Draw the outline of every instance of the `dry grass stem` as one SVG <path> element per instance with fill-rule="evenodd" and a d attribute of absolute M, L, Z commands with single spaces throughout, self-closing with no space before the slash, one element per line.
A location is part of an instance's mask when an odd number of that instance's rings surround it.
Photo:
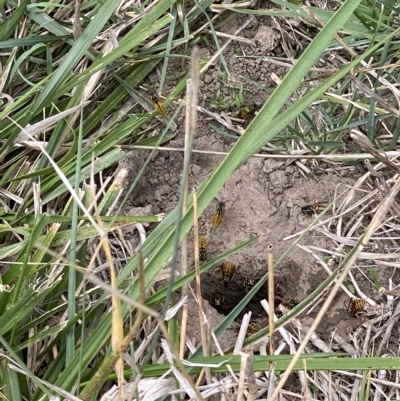
<path fill-rule="evenodd" d="M 246 378 L 247 367 L 249 356 L 247 353 L 242 352 L 240 353 L 241 359 L 239 381 L 236 399 L 239 401 L 243 401 L 244 399 L 245 380 Z"/>
<path fill-rule="evenodd" d="M 233 41 L 235 41 L 247 44 L 251 46 L 255 46 L 256 44 L 254 40 L 248 39 L 243 37 L 232 35 L 222 32 L 220 32 L 216 31 L 215 33 L 217 37 L 227 38 Z"/>
<path fill-rule="evenodd" d="M 208 69 L 215 61 L 225 50 L 232 41 L 232 39 L 228 39 L 220 48 L 201 69 L 200 71 L 200 75 L 207 71 Z M 233 37 L 237 37 L 239 33 L 249 25 L 254 19 L 253 17 L 250 17 L 246 22 L 235 31 Z"/>
<path fill-rule="evenodd" d="M 52 384 L 47 381 L 34 377 L 34 381 L 44 386 L 44 388 L 52 390 L 54 392 L 59 394 L 69 400 L 74 401 L 82 401 L 81 398 L 77 397 L 69 392 L 68 392 L 61 388 Z M 8 360 L 7 368 L 11 369 L 14 371 L 26 376 L 32 375 L 33 374 L 22 367 L 8 355 L 4 352 L 0 351 L 0 357 L 4 358 L 4 359 Z"/>
<path fill-rule="evenodd" d="M 247 400 L 250 401 L 254 401 L 256 397 L 257 392 L 256 375 L 255 377 L 254 366 L 254 358 L 253 349 L 251 346 L 249 353 L 249 357 L 247 361 L 247 368 L 246 366 L 247 373 L 248 387 L 248 391 Z"/>
<path fill-rule="evenodd" d="M 171 369 L 175 377 L 178 381 L 180 385 L 189 396 L 200 401 L 204 401 L 204 399 L 201 395 L 198 390 L 194 385 L 190 377 L 187 373 L 185 374 L 175 367 L 173 355 L 176 359 L 176 353 L 171 352 L 170 345 L 165 339 L 161 339 L 161 345 L 167 357 L 167 359 L 170 364 Z"/>
<path fill-rule="evenodd" d="M 200 77 L 199 70 L 199 66 L 200 58 L 198 49 L 196 46 L 192 52 L 191 75 L 191 79 L 188 83 L 187 88 L 186 111 L 186 136 L 188 139 L 190 135 L 192 137 L 195 135 L 197 127 L 197 109 L 198 101 L 199 81 Z M 196 294 L 198 307 L 201 341 L 204 355 L 207 356 L 209 348 L 206 335 L 203 314 L 200 275 L 199 250 L 198 240 L 199 240 L 197 215 L 198 217 L 197 206 L 197 198 L 196 193 L 193 189 L 194 224 L 194 239 L 195 259 L 196 281 Z M 207 366 L 205 369 L 206 378 L 208 385 L 212 382 L 210 370 Z"/>
<path fill-rule="evenodd" d="M 234 132 L 240 135 L 242 135 L 244 131 L 243 129 L 232 124 L 231 120 L 225 115 L 222 116 L 212 112 L 200 106 L 197 106 L 197 110 L 204 114 L 208 115 L 210 117 L 215 120 L 230 131 Z"/>
<path fill-rule="evenodd" d="M 247 329 L 250 322 L 251 316 L 251 312 L 250 312 L 248 313 L 247 313 L 243 316 L 241 325 L 239 331 L 238 335 L 233 352 L 234 355 L 239 355 L 242 349 L 246 334 Z"/>
<path fill-rule="evenodd" d="M 88 102 L 86 102 L 82 105 L 76 106 L 71 108 L 67 110 L 61 111 L 57 114 L 47 118 L 29 126 L 24 128 L 20 127 L 22 132 L 15 138 L 16 143 L 23 145 L 27 141 L 30 139 L 33 143 L 36 143 L 40 150 L 42 143 L 36 140 L 34 136 L 52 128 L 56 123 L 65 118 L 71 114 L 79 110 L 86 105 L 88 105 Z"/>
<path fill-rule="evenodd" d="M 378 385 L 382 385 L 395 388 L 399 390 L 400 390 L 400 383 L 397 383 L 392 381 L 388 381 L 378 377 L 379 378 L 371 378 L 371 383 Z M 363 377 L 362 375 L 355 373 L 347 371 L 337 370 L 332 371 L 335 372 L 341 375 L 346 376 L 362 379 Z"/>
<path fill-rule="evenodd" d="M 355 141 L 372 155 L 379 160 L 384 164 L 396 172 L 400 174 L 400 167 L 388 159 L 388 157 L 385 153 L 377 151 L 367 137 L 357 130 L 353 129 L 350 134 L 351 138 Z"/>
<path fill-rule="evenodd" d="M 236 4 L 229 2 L 224 3 L 226 4 L 214 4 L 210 6 L 210 9 L 215 12 L 222 12 L 226 10 L 237 8 L 239 8 L 250 7 L 254 5 L 254 2 L 250 1 L 246 1 L 248 2 L 241 2 Z"/>
<path fill-rule="evenodd" d="M 271 243 L 267 248 L 268 254 L 268 301 L 270 305 L 274 308 L 275 300 L 275 296 L 274 289 L 275 285 L 274 276 L 274 262 L 273 247 Z M 269 341 L 270 355 L 274 355 L 275 351 L 274 340 L 274 313 L 272 309 L 268 315 L 269 316 L 269 320 L 270 336 Z M 270 375 L 272 375 L 273 368 L 274 364 L 270 362 Z"/>
<path fill-rule="evenodd" d="M 281 159 L 288 160 L 295 159 L 302 160 L 300 159 L 321 160 L 338 160 L 343 161 L 362 160 L 367 159 L 374 160 L 376 157 L 368 153 L 349 154 L 337 155 L 331 155 L 327 154 L 323 155 L 307 155 L 307 150 L 302 150 L 300 151 L 293 151 L 293 154 L 287 154 L 283 155 L 275 154 L 262 154 L 256 153 L 252 156 L 253 158 L 274 159 Z M 184 148 L 180 148 L 160 146 L 156 147 L 152 146 L 132 145 L 126 148 L 132 149 L 153 150 L 171 152 L 184 152 Z M 199 154 L 206 154 L 220 156 L 225 156 L 229 154 L 228 152 L 201 150 L 192 149 L 192 153 Z M 394 158 L 400 157 L 400 151 L 390 151 L 385 153 L 387 157 Z"/>
<path fill-rule="evenodd" d="M 320 256 L 317 253 L 313 252 L 313 249 L 317 248 L 316 250 L 323 252 L 324 251 L 329 254 L 333 254 L 329 251 L 324 249 L 322 249 L 315 247 L 308 247 L 297 244 L 298 247 L 306 252 L 311 254 L 323 268 L 327 273 L 328 276 L 332 275 L 333 272 Z M 350 298 L 352 294 L 342 283 L 341 288 Z"/>
<path fill-rule="evenodd" d="M 184 359 L 186 332 L 187 323 L 187 319 L 188 313 L 187 305 L 186 302 L 183 306 L 181 322 L 180 339 L 180 348 L 179 352 L 180 358 Z M 187 250 L 187 236 L 185 235 L 182 241 L 181 246 L 181 263 L 180 276 L 187 274 L 188 253 Z M 182 212 L 185 213 L 187 208 L 187 201 L 188 189 L 186 184 L 184 191 L 184 199 Z M 182 287 L 182 293 L 183 297 L 187 298 L 188 292 L 188 286 L 186 282 Z"/>
<path fill-rule="evenodd" d="M 138 388 L 140 400 L 152 400 L 157 399 L 161 397 L 169 395 L 176 390 L 176 385 L 175 381 L 171 378 L 142 378 L 139 383 Z M 120 401 L 117 386 L 114 386 L 101 397 L 99 401 Z M 124 387 L 125 394 L 132 393 L 130 394 L 135 394 L 135 383 L 127 383 Z M 132 399 L 135 401 L 140 401 L 135 398 Z"/>
<path fill-rule="evenodd" d="M 400 314 L 400 305 L 399 302 L 393 312 L 392 316 L 382 328 L 384 331 L 381 341 L 377 348 L 377 355 L 381 355 L 384 347 L 387 347 L 387 345 L 392 334 L 394 326 L 397 322 Z"/>
<path fill-rule="evenodd" d="M 65 175 L 53 159 L 42 145 L 38 143 L 41 151 L 46 157 L 63 183 L 66 187 L 71 195 L 93 227 L 97 230 L 101 238 L 105 237 L 106 233 L 100 228 L 94 219 L 91 213 L 88 211 L 79 198 L 71 184 Z M 20 128 L 22 132 L 26 135 L 33 141 L 37 143 L 37 141 L 33 138 L 31 134 L 19 124 L 8 117 L 16 126 Z"/>
<path fill-rule="evenodd" d="M 332 334 L 332 338 L 335 342 L 335 344 L 336 348 L 340 348 L 342 349 L 350 355 L 352 356 L 356 356 L 357 355 L 357 351 L 354 346 L 353 346 L 347 341 L 340 336 L 335 332 L 333 333 Z"/>
<path fill-rule="evenodd" d="M 200 268 L 199 260 L 198 231 L 198 224 L 194 224 L 194 239 L 195 259 L 196 281 L 196 293 L 198 308 L 199 321 L 200 327 L 199 326 L 200 332 L 201 342 L 203 350 L 204 356 L 209 356 L 209 347 L 207 341 L 206 330 L 205 323 L 203 317 L 203 308 L 201 287 Z M 197 223 L 197 198 L 196 193 L 197 192 L 193 191 L 193 196 L 194 218 Z M 209 368 L 205 368 L 207 383 L 210 384 L 211 382 L 211 376 Z"/>

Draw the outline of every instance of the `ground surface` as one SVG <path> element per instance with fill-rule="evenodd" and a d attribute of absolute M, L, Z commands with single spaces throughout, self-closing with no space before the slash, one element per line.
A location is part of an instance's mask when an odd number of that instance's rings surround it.
<path fill-rule="evenodd" d="M 218 200 L 226 203 L 225 220 L 216 230 L 212 230 L 212 219 L 217 203 L 216 199 L 199 219 L 200 235 L 207 236 L 209 260 L 220 253 L 237 245 L 255 235 L 259 236 L 258 241 L 232 257 L 231 261 L 238 269 L 227 288 L 223 286 L 219 266 L 215 266 L 203 276 L 202 286 L 203 298 L 211 303 L 214 298 L 224 299 L 221 306 L 213 310 L 213 325 L 217 325 L 222 319 L 220 314 L 227 314 L 246 293 L 244 279 L 257 279 L 265 274 L 267 267 L 267 246 L 271 243 L 277 260 L 295 239 L 284 242 L 284 238 L 303 230 L 312 221 L 312 217 L 299 216 L 300 207 L 317 202 L 331 202 L 335 197 L 335 191 L 353 185 L 362 174 L 357 168 L 340 169 L 336 166 L 323 163 L 307 165 L 312 174 L 304 175 L 297 164 L 290 160 L 252 158 L 231 177 L 217 196 Z M 220 59 L 203 75 L 200 97 L 201 106 L 213 112 L 238 94 L 237 88 L 244 85 L 246 89 L 243 93 L 245 104 L 260 108 L 276 85 L 276 77 L 282 78 L 287 70 L 264 61 L 263 57 L 270 54 L 274 56 L 284 55 L 284 47 L 289 48 L 299 42 L 288 28 L 277 30 L 268 17 L 254 20 L 240 35 L 254 41 L 252 45 L 232 43 L 224 54 L 230 73 L 230 77 L 224 76 Z M 168 213 L 177 205 L 183 157 L 181 152 L 158 151 L 141 179 L 126 209 L 146 207 L 149 214 Z M 279 295 L 285 299 L 297 298 L 301 300 L 311 293 L 328 275 L 312 255 L 296 246 L 291 254 L 276 270 L 276 280 L 279 285 Z M 328 339 L 333 331 L 346 338 L 361 325 L 361 319 L 349 315 L 346 310 L 350 297 L 341 291 L 316 332 L 324 339 Z M 220 125 L 200 113 L 194 148 L 200 150 L 229 152 L 236 140 L 218 134 L 209 124 Z M 201 183 L 220 162 L 222 156 L 194 154 L 191 161 L 190 178 L 190 188 Z M 146 152 L 133 152 L 120 165 L 130 170 L 132 182 L 147 156 Z M 333 250 L 337 244 L 314 231 L 302 240 L 300 244 Z M 198 343 L 198 316 L 196 304 L 191 299 L 188 336 Z M 244 311 L 250 310 L 257 321 L 265 320 L 265 313 L 258 302 L 266 296 L 264 287 Z M 366 277 L 368 270 L 354 272 L 368 297 L 376 297 L 376 288 Z M 168 147 L 183 148 L 184 111 L 177 119 L 178 133 Z M 224 31 L 232 35 L 245 20 L 238 18 L 223 27 Z M 223 348 L 231 346 L 235 340 L 232 328 L 221 340 Z M 307 327 L 319 310 L 318 306 L 309 314 L 300 315 L 300 319 Z M 393 269 L 382 268 L 377 272 L 383 282 L 393 273 Z M 215 52 L 215 47 L 201 47 L 201 53 L 204 58 Z M 231 105 L 224 111 L 234 117 L 238 113 L 238 109 Z M 178 62 L 172 59 L 171 69 L 180 68 Z M 245 127 L 247 122 L 238 120 L 237 125 Z M 172 114 L 172 105 L 167 114 Z M 192 242 L 189 251 L 193 254 Z"/>

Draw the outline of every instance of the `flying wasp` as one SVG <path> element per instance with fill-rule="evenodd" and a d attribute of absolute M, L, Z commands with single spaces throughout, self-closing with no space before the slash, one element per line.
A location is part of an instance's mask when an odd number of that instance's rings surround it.
<path fill-rule="evenodd" d="M 199 257 L 200 261 L 205 261 L 207 258 L 207 241 L 205 236 L 199 236 L 198 240 L 199 248 Z"/>
<path fill-rule="evenodd" d="M 159 95 L 155 90 L 151 89 L 149 89 L 149 94 L 151 101 L 152 101 L 155 108 L 160 115 L 165 116 L 166 114 L 166 110 L 164 104 Z"/>
<path fill-rule="evenodd" d="M 217 229 L 222 223 L 224 218 L 225 212 L 225 203 L 223 202 L 218 202 L 214 216 L 213 214 L 212 223 L 212 227 L 213 229 Z"/>
<path fill-rule="evenodd" d="M 323 212 L 327 205 L 322 203 L 316 203 L 312 204 L 304 206 L 301 207 L 301 210 L 299 214 L 301 214 L 305 216 L 313 216 Z"/>
<path fill-rule="evenodd" d="M 220 268 L 221 272 L 221 276 L 223 281 L 224 286 L 227 287 L 229 283 L 233 278 L 236 272 L 236 267 L 233 263 L 229 262 L 225 262 L 227 263 L 223 263 Z"/>
<path fill-rule="evenodd" d="M 250 279 L 246 277 L 245 276 L 243 284 L 245 289 L 246 294 L 247 293 L 254 287 L 256 280 L 254 279 Z"/>
<path fill-rule="evenodd" d="M 365 299 L 361 298 L 351 298 L 349 302 L 347 310 L 350 315 L 354 317 L 360 317 L 361 314 L 366 313 L 363 309 L 364 306 L 366 302 Z"/>

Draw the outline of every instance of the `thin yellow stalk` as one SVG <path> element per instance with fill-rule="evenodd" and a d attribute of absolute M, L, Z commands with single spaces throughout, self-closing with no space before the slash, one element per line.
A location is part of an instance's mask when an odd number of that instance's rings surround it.
<path fill-rule="evenodd" d="M 274 262 L 273 247 L 271 243 L 268 248 L 268 300 L 270 308 L 269 309 L 269 332 L 270 342 L 269 340 L 270 355 L 273 355 L 275 351 L 274 344 L 274 303 L 275 305 L 274 296 L 275 296 L 274 291 Z M 270 364 L 270 372 L 273 367 L 273 361 Z"/>
<path fill-rule="evenodd" d="M 113 295 L 112 296 L 112 348 L 115 354 L 120 354 L 120 352 L 123 340 L 123 321 L 121 303 L 119 298 Z M 102 241 L 102 245 L 108 262 L 110 267 L 110 271 L 111 285 L 113 289 L 118 290 L 117 277 L 113 260 L 111 255 L 111 251 L 109 246 L 108 237 L 104 237 Z M 121 391 L 124 380 L 123 373 L 123 361 L 120 357 L 115 364 L 115 369 L 117 376 L 118 380 L 118 384 Z"/>
<path fill-rule="evenodd" d="M 204 354 L 205 357 L 209 356 L 206 335 L 204 325 L 202 302 L 201 290 L 200 271 L 199 255 L 198 234 L 197 214 L 197 195 L 194 189 L 193 191 L 193 207 L 195 223 L 194 228 L 194 234 L 195 256 L 196 285 L 196 291 L 198 306 L 199 319 L 201 340 Z M 206 367 L 205 371 L 208 384 L 211 383 L 211 378 L 210 369 Z"/>
<path fill-rule="evenodd" d="M 270 355 L 274 355 L 275 351 L 274 340 L 274 325 L 275 327 L 274 318 L 275 299 L 274 286 L 274 264 L 273 245 L 271 244 L 267 246 L 268 256 L 268 291 L 269 313 L 268 315 L 269 319 L 269 351 Z M 270 361 L 269 366 L 269 388 L 268 395 L 272 394 L 273 390 L 275 386 L 275 362 Z"/>
<path fill-rule="evenodd" d="M 185 139 L 185 152 L 191 152 L 192 137 L 195 133 L 197 125 L 197 109 L 198 99 L 199 77 L 199 56 L 197 47 L 193 48 L 191 71 L 191 78 L 190 85 L 188 81 L 187 89 L 186 112 Z M 184 356 L 188 310 L 185 304 L 182 313 L 180 345 L 180 350 L 179 354 L 182 359 Z M 181 277 L 187 273 L 187 236 L 185 235 L 183 240 L 182 247 L 181 270 Z M 187 206 L 188 187 L 185 185 L 184 192 L 183 213 L 185 213 Z M 186 282 L 182 288 L 183 297 L 188 296 L 188 286 Z M 198 240 L 195 236 L 195 244 L 197 244 Z M 197 225 L 197 219 L 195 216 L 195 225 Z"/>
<path fill-rule="evenodd" d="M 188 311 L 186 302 L 183 307 L 182 314 L 180 333 L 180 344 L 179 355 L 181 359 L 183 359 L 185 350 L 186 334 Z M 181 276 L 187 275 L 187 259 L 188 255 L 187 246 L 187 235 L 185 235 L 182 240 L 181 257 L 181 267 L 180 272 Z M 187 201 L 188 189 L 186 184 L 184 190 L 183 213 L 185 213 L 187 208 Z M 186 282 L 182 287 L 182 296 L 187 298 L 188 294 L 188 285 Z"/>
<path fill-rule="evenodd" d="M 138 267 L 139 291 L 139 302 L 144 305 L 145 302 L 145 280 L 143 259 L 143 255 L 140 246 L 137 251 Z M 140 328 L 142 321 L 143 315 L 143 311 L 139 308 L 136 316 L 135 321 L 128 334 L 124 340 L 124 346 L 126 343 L 126 348 L 127 348 L 137 334 Z M 128 397 L 127 401 L 132 401 L 136 394 L 136 390 L 138 385 L 141 378 L 140 372 L 138 368 L 136 372 L 137 376 L 135 378 L 132 389 Z"/>

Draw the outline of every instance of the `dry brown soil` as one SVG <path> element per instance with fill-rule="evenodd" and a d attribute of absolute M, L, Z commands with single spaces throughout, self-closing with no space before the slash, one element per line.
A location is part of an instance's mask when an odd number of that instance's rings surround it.
<path fill-rule="evenodd" d="M 300 207 L 315 202 L 331 202 L 338 184 L 352 185 L 360 174 L 357 169 L 341 169 L 322 163 L 307 166 L 314 172 L 310 175 L 304 176 L 297 165 L 290 160 L 252 158 L 232 175 L 218 195 L 218 199 L 226 202 L 226 214 L 222 225 L 216 230 L 211 230 L 211 222 L 217 203 L 216 199 L 199 219 L 200 234 L 206 236 L 208 241 L 208 260 L 255 235 L 260 237 L 255 243 L 232 257 L 231 261 L 237 266 L 237 272 L 227 288 L 222 285 L 219 266 L 215 266 L 202 277 L 202 293 L 206 303 L 218 295 L 225 299 L 218 311 L 227 315 L 245 294 L 244 278 L 258 279 L 265 274 L 267 267 L 267 246 L 271 243 L 277 260 L 293 241 L 283 241 L 284 238 L 301 230 L 311 222 L 310 218 L 299 216 Z M 259 107 L 268 99 L 268 92 L 277 87 L 272 74 L 282 78 L 287 71 L 283 68 L 270 64 L 262 58 L 266 55 L 278 56 L 284 54 L 282 36 L 289 47 L 296 43 L 289 28 L 277 30 L 269 18 L 257 18 L 241 33 L 243 37 L 254 40 L 254 46 L 232 43 L 224 54 L 230 73 L 228 78 L 219 73 L 224 69 L 219 59 L 202 77 L 200 105 L 212 111 L 211 103 L 215 101 L 217 91 L 221 92 L 221 96 L 232 97 L 238 93 L 237 86 L 245 86 L 244 97 L 247 105 Z M 158 151 L 139 183 L 125 209 L 149 207 L 149 214 L 168 213 L 177 205 L 183 158 L 180 152 Z M 328 276 L 311 255 L 296 247 L 285 262 L 277 268 L 276 275 L 282 297 L 303 299 Z M 360 324 L 359 319 L 349 316 L 346 312 L 348 297 L 340 293 L 317 331 L 325 339 L 335 330 L 345 337 Z M 194 148 L 200 150 L 229 152 L 236 140 L 218 134 L 209 126 L 216 123 L 200 113 Z M 194 154 L 191 161 L 190 176 L 190 188 L 201 183 L 222 160 L 222 156 L 199 154 Z M 145 159 L 147 152 L 132 152 L 120 165 L 129 169 L 132 182 Z M 188 336 L 198 343 L 198 314 L 195 302 L 191 297 Z M 313 233 L 304 238 L 301 243 L 331 250 L 332 244 L 326 238 Z M 265 318 L 265 313 L 258 302 L 266 295 L 263 288 L 245 310 L 251 310 L 254 318 Z M 183 148 L 184 111 L 177 118 L 178 134 L 167 146 Z M 238 17 L 223 27 L 225 32 L 232 33 L 246 20 Z M 233 329 L 220 339 L 224 347 L 231 346 L 235 339 Z M 215 48 L 203 46 L 200 50 L 203 58 L 215 53 Z M 213 325 L 219 323 L 223 317 L 212 307 L 213 313 Z M 310 316 L 303 316 L 303 322 L 308 325 L 319 309 L 315 309 Z M 179 62 L 172 59 L 170 69 L 180 68 Z M 368 282 L 365 291 L 371 293 L 371 286 Z M 172 114 L 175 106 L 171 106 L 167 114 Z M 189 253 L 193 253 L 193 243 Z M 189 264 L 194 265 L 192 257 Z M 158 81 L 154 74 L 153 81 Z"/>

